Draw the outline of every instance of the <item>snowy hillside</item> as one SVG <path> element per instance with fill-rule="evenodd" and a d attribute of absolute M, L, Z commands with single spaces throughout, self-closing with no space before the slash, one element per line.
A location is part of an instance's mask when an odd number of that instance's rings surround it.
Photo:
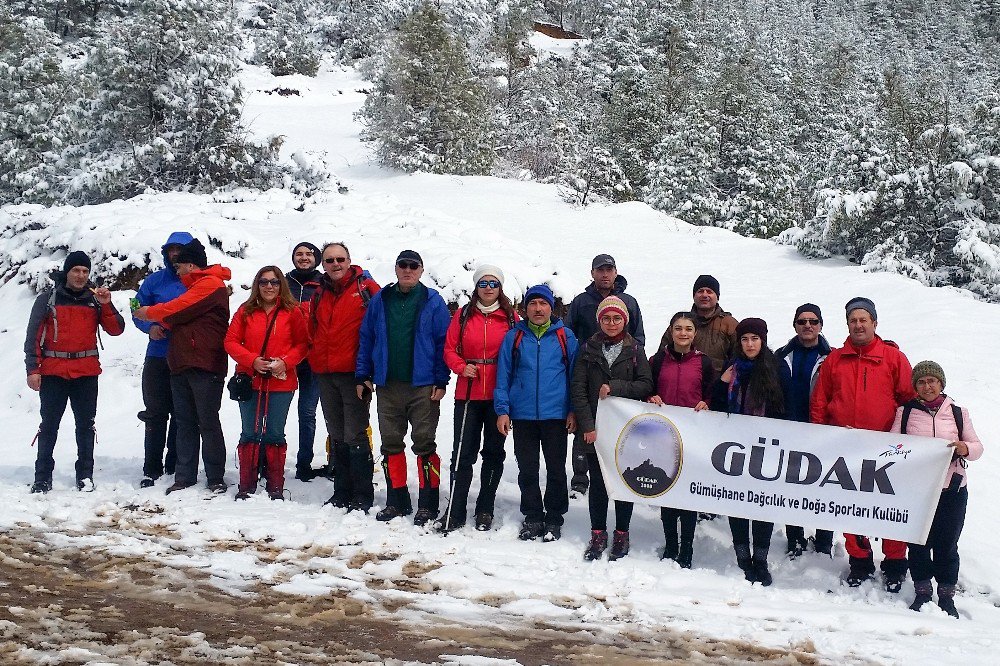
<path fill-rule="evenodd" d="M 245 117 L 256 136 L 286 135 L 284 150 L 321 152 L 348 193 L 326 190 L 305 205 L 286 191 L 238 192 L 228 197 L 173 193 L 83 208 L 9 209 L 0 213 L 0 227 L 18 214 L 24 233 L 0 239 L 0 254 L 31 260 L 0 291 L 5 323 L 0 331 L 0 362 L 13 370 L 0 390 L 7 444 L 0 470 L 0 527 L 27 526 L 49 531 L 52 545 L 84 547 L 208 573 L 213 585 L 239 595 L 261 584 L 290 595 L 321 595 L 336 591 L 412 622 L 447 621 L 479 628 L 536 624 L 593 633 L 595 642 L 616 642 L 621 635 L 650 641 L 670 630 L 778 647 L 833 663 L 989 663 L 995 659 L 1000 623 L 1000 579 L 995 562 L 1000 543 L 990 507 L 1000 500 L 1000 414 L 996 410 L 1000 355 L 990 343 L 1000 328 L 1000 308 L 957 290 L 927 288 L 897 275 L 869 274 L 842 261 L 808 261 L 790 248 L 673 220 L 640 203 L 574 209 L 561 200 L 554 186 L 489 178 L 390 173 L 371 163 L 352 115 L 362 104 L 364 83 L 352 71 L 274 78 L 263 69 L 247 68 Z M 699 524 L 691 572 L 659 559 L 663 538 L 657 509 L 636 507 L 630 556 L 620 562 L 581 562 L 589 528 L 585 500 L 573 499 L 561 542 L 520 542 L 516 467 L 509 454 L 493 532 L 458 531 L 445 538 L 423 532 L 405 520 L 382 524 L 369 517 L 321 506 L 333 489 L 325 480 L 286 483 L 292 500 L 280 504 L 260 495 L 243 504 L 198 493 L 163 496 L 163 485 L 139 491 L 142 455 L 139 382 L 145 338 L 131 325 L 121 338 L 104 338 L 94 494 L 73 491 L 73 450 L 71 417 L 65 417 L 56 450 L 55 490 L 46 496 L 28 495 L 35 450 L 29 446 L 38 422 L 38 397 L 24 385 L 21 346 L 33 294 L 23 285 L 61 262 L 60 245 L 97 252 L 108 272 L 127 257 L 156 255 L 163 240 L 175 229 L 217 240 L 208 257 L 233 269 L 233 309 L 246 298 L 245 286 L 261 264 L 289 265 L 292 246 L 300 240 L 347 242 L 353 258 L 383 284 L 391 281 L 394 258 L 405 247 L 420 251 L 427 267 L 425 278 L 451 300 L 464 301 L 475 265 L 486 260 L 505 268 L 508 293 L 545 280 L 566 300 L 587 286 L 592 256 L 610 252 L 641 306 L 650 342 L 658 340 L 672 312 L 691 306 L 691 284 L 701 272 L 721 280 L 721 304 L 738 318 L 757 316 L 768 320 L 772 347 L 791 337 L 795 306 L 808 300 L 823 307 L 828 340 L 839 346 L 846 336 L 842 305 L 857 294 L 873 298 L 880 314 L 879 334 L 897 342 L 912 362 L 930 358 L 944 365 L 948 394 L 968 408 L 987 450 L 982 461 L 970 465 L 970 504 L 964 535 L 957 623 L 935 607 L 918 614 L 908 610 L 912 582 L 897 597 L 870 583 L 856 590 L 838 585 L 848 561 L 841 541 L 832 562 L 811 554 L 791 563 L 783 558 L 784 539 L 777 526 L 770 556 L 775 584 L 766 589 L 746 583 L 735 564 L 728 527 L 724 520 Z M 222 413 L 230 454 L 227 478 L 234 483 L 238 409 L 226 399 Z M 437 442 L 443 459 L 451 453 L 453 395 L 444 401 Z M 124 311 L 132 292 L 118 291 L 113 302 Z M 299 90 L 298 96 L 267 94 L 278 86 Z M 378 483 L 375 503 L 384 502 L 384 483 Z M 293 413 L 286 432 L 297 432 Z M 233 541 L 246 547 L 217 548 Z"/>

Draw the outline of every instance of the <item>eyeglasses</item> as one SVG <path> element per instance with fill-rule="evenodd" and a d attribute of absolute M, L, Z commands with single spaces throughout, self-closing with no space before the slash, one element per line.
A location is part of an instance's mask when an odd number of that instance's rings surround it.
<path fill-rule="evenodd" d="M 280 287 L 281 283 L 280 279 L 268 279 L 260 278 L 257 283 L 259 287 L 269 287 L 267 286 L 276 287 Z"/>
<path fill-rule="evenodd" d="M 416 270 L 422 266 L 418 262 L 402 260 L 397 262 L 396 266 L 401 269 Z"/>
<path fill-rule="evenodd" d="M 794 323 L 799 326 L 803 326 L 807 325 L 816 326 L 820 324 L 819 319 L 811 319 L 801 318 L 802 319 L 797 319 Z"/>
<path fill-rule="evenodd" d="M 620 315 L 613 315 L 611 316 L 604 316 L 600 318 L 600 323 L 605 324 L 620 324 L 624 322 L 624 318 Z"/>
<path fill-rule="evenodd" d="M 331 264 L 336 263 L 340 264 L 345 263 L 349 261 L 349 259 L 345 257 L 330 257 L 324 259 L 324 264 Z"/>
<path fill-rule="evenodd" d="M 477 283 L 477 287 L 483 289 L 489 288 L 496 289 L 501 287 L 501 282 L 498 280 L 481 280 Z"/>

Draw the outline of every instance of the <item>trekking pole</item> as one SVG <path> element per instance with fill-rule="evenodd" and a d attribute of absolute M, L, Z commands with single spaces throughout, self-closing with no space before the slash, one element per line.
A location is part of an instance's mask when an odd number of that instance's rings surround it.
<path fill-rule="evenodd" d="M 258 463 L 257 470 L 258 480 L 262 479 L 267 480 L 266 475 L 266 455 L 264 439 L 267 423 L 269 407 L 269 383 L 270 375 L 265 375 L 262 381 L 261 390 L 258 399 L 258 406 L 263 398 L 263 410 L 259 411 L 260 429 L 260 433 L 258 437 Z"/>
<path fill-rule="evenodd" d="M 447 530 L 450 526 L 450 519 L 452 510 L 456 471 L 461 458 L 469 402 L 470 402 L 473 378 L 469 376 L 463 410 L 457 447 L 454 457 L 455 462 L 450 475 L 449 501 L 446 513 L 443 534 L 447 534 Z"/>

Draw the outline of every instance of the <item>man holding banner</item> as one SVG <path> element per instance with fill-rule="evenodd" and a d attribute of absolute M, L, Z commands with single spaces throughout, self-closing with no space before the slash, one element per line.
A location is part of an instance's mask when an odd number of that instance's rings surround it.
<path fill-rule="evenodd" d="M 897 408 L 916 397 L 911 382 L 911 366 L 906 357 L 893 342 L 884 340 L 875 333 L 878 321 L 875 305 L 869 298 L 857 297 L 846 303 L 846 313 L 849 336 L 843 347 L 832 351 L 821 367 L 817 385 L 811 397 L 810 420 L 815 423 L 886 432 L 891 429 Z M 849 586 L 856 588 L 875 573 L 872 548 L 867 536 L 844 533 L 850 568 L 846 581 Z M 907 572 L 906 542 L 882 538 L 884 559 L 881 566 L 886 591 L 899 593 Z"/>

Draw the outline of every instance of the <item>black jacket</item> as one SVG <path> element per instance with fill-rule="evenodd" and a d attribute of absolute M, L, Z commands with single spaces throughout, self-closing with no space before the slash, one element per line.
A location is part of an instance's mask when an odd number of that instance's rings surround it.
<path fill-rule="evenodd" d="M 596 315 L 598 306 L 603 299 L 592 282 L 583 292 L 575 297 L 571 303 L 564 324 L 571 329 L 578 340 L 582 342 L 588 340 L 600 330 Z M 619 297 L 625 303 L 629 314 L 629 321 L 627 331 L 641 346 L 645 344 L 645 337 L 641 312 L 638 304 L 635 298 L 625 292 L 627 281 L 622 275 L 618 275 L 612 288 L 611 295 Z"/>
<path fill-rule="evenodd" d="M 570 389 L 571 399 L 580 432 L 594 431 L 601 384 L 610 385 L 612 396 L 641 400 L 648 398 L 653 392 L 653 381 L 649 363 L 642 347 L 629 335 L 625 336 L 622 350 L 610 368 L 602 350 L 604 333 L 597 333 L 583 345 L 577 357 Z"/>

